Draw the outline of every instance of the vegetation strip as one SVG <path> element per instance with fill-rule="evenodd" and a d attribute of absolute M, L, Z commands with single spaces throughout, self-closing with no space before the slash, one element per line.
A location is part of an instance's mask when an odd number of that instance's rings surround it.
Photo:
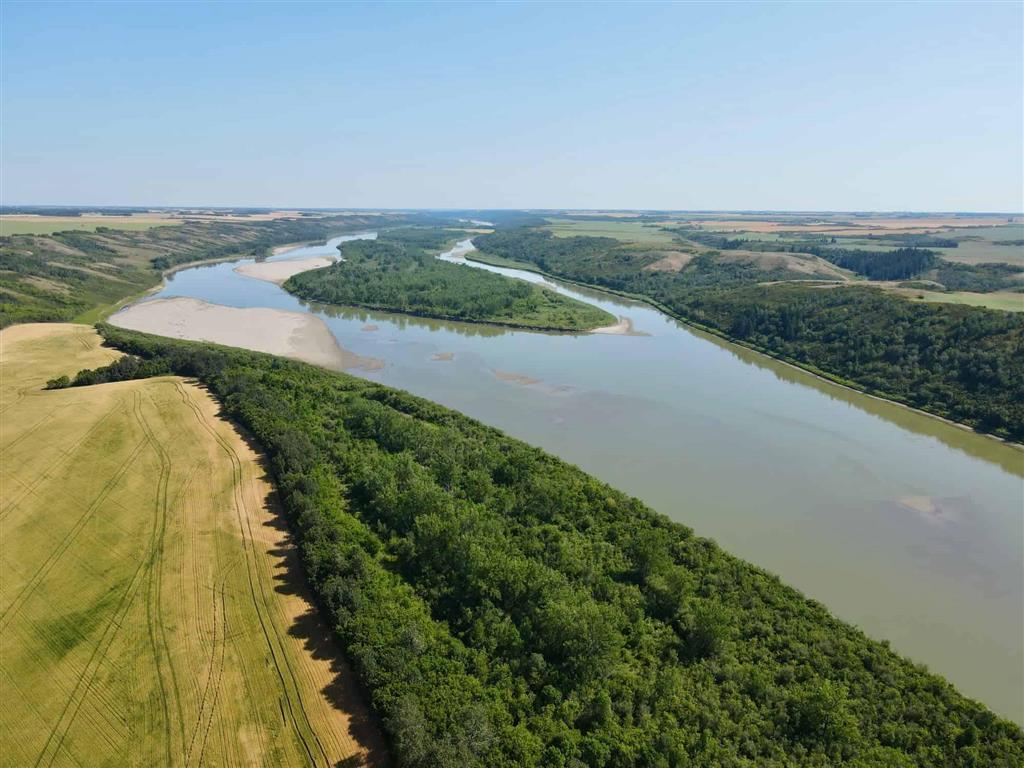
<path fill-rule="evenodd" d="M 286 289 L 306 300 L 397 312 L 440 319 L 485 323 L 536 330 L 559 331 L 584 331 L 615 324 L 616 318 L 600 309 L 523 281 L 438 260 L 436 254 L 453 243 L 463 232 L 441 229 L 398 229 L 380 235 L 377 240 L 347 242 L 340 245 L 341 261 L 330 267 L 294 274 L 283 284 Z"/>
<path fill-rule="evenodd" d="M 960 765 L 1017 766 L 1024 758 L 1024 734 L 923 669 L 896 655 L 778 581 L 567 464 L 445 408 L 373 383 L 256 353 L 163 339 L 104 326 L 106 339 L 140 360 L 92 372 L 88 380 L 101 381 L 167 371 L 199 378 L 264 446 L 322 607 L 352 657 L 403 765 L 819 765 L 842 763 L 861 766 Z"/>

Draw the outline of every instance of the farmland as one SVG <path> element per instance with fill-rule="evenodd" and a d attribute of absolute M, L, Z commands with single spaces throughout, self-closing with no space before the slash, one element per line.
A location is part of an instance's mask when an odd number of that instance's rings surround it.
<path fill-rule="evenodd" d="M 918 291 L 911 289 L 898 289 L 899 292 L 916 300 L 932 302 L 969 305 L 1013 312 L 1024 312 L 1024 293 L 1002 292 L 983 293 L 965 292 L 952 292 Z"/>
<path fill-rule="evenodd" d="M 114 215 L 46 216 L 26 214 L 0 215 L 0 236 L 17 235 L 48 235 L 63 231 L 82 231 L 95 232 L 99 228 L 129 231 L 145 230 L 158 226 L 167 226 L 181 224 L 183 219 L 175 219 L 166 214 L 148 214 L 118 216 Z"/>
<path fill-rule="evenodd" d="M 272 489 L 257 455 L 230 424 L 218 418 L 218 406 L 204 390 L 180 378 L 170 377 L 56 391 L 40 390 L 48 379 L 112 361 L 118 354 L 99 346 L 99 337 L 88 327 L 58 324 L 11 327 L 0 334 L 3 486 L 0 501 L 0 628 L 4 636 L 0 672 L 0 765 L 358 765 L 383 761 L 383 751 L 346 666 L 309 601 L 290 536 L 277 515 Z"/>
<path fill-rule="evenodd" d="M 840 248 L 872 250 L 894 250 L 905 245 L 917 245 L 934 249 L 944 260 L 967 264 L 1006 263 L 1024 267 L 1024 225 L 1015 217 L 1002 218 L 969 216 L 922 215 L 914 218 L 875 216 L 859 217 L 853 214 L 799 218 L 775 215 L 742 219 L 692 219 L 681 216 L 676 222 L 670 219 L 659 223 L 669 227 L 680 224 L 704 232 L 713 232 L 747 240 L 777 243 L 780 249 L 815 242 L 828 242 Z M 616 222 L 597 222 L 602 225 L 617 226 Z M 640 227 L 640 223 L 634 222 L 627 226 Z"/>
<path fill-rule="evenodd" d="M 609 237 L 625 241 L 644 244 L 668 244 L 674 241 L 672 235 L 659 227 L 643 222 L 626 219 L 602 220 L 583 220 L 558 218 L 549 219 L 546 228 L 558 237 L 588 236 L 599 237 Z"/>

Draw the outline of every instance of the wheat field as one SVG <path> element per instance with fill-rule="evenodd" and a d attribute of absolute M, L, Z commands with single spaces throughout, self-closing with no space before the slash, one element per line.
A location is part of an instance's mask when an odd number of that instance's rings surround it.
<path fill-rule="evenodd" d="M 14 766 L 121 766 L 380 765 L 387 760 L 377 732 L 349 671 L 309 601 L 288 532 L 276 512 L 271 488 L 257 455 L 232 425 L 218 417 L 218 406 L 205 391 L 177 376 L 50 391 L 40 389 L 47 379 L 109 362 L 118 354 L 100 347 L 98 334 L 81 324 L 13 326 L 0 333 L 0 699 L 0 764 Z"/>

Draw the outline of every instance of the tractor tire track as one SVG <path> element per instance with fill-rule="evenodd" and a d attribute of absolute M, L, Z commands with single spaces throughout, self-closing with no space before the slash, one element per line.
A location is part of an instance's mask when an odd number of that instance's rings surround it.
<path fill-rule="evenodd" d="M 196 766 L 202 766 L 211 728 L 214 721 L 221 689 L 221 682 L 224 670 L 228 640 L 228 628 L 226 608 L 225 587 L 228 574 L 224 574 L 219 591 L 219 604 L 222 629 L 219 636 L 219 646 L 217 636 L 215 633 L 211 659 L 211 668 L 203 694 L 200 708 L 185 764 L 186 768 L 190 765 L 195 739 L 201 728 L 203 733 Z M 207 716 L 205 729 L 201 727 L 208 695 L 212 689 L 213 697 Z M 215 589 L 214 600 L 214 611 L 215 615 L 214 628 L 216 634 L 217 625 L 216 619 L 218 604 L 218 594 Z M 220 658 L 218 663 L 216 656 L 218 646 L 220 650 Z"/>
<path fill-rule="evenodd" d="M 147 576 L 146 622 L 151 648 L 153 652 L 164 718 L 165 750 L 168 765 L 172 763 L 173 741 L 171 733 L 172 723 L 176 721 L 182 752 L 184 749 L 184 719 L 180 689 L 170 650 L 170 645 L 162 615 L 162 587 L 164 556 L 164 544 L 167 530 L 169 510 L 175 507 L 190 486 L 197 470 L 194 466 L 183 482 L 171 506 L 168 505 L 168 489 L 172 465 L 169 454 L 153 432 L 151 426 L 140 408 L 138 414 L 140 426 L 157 455 L 161 465 L 156 498 L 156 517 L 159 521 L 159 528 L 151 545 L 150 561 Z M 161 657 L 166 658 L 166 664 L 170 674 L 170 697 L 164 679 L 164 664 Z M 169 698 L 173 698 L 177 718 L 172 721 L 169 705 Z M 160 411 L 150 397 L 151 404 Z M 154 631 L 154 625 L 159 629 L 158 633 Z"/>
<path fill-rule="evenodd" d="M 72 544 L 104 501 L 132 466 L 147 443 L 145 436 L 135 447 L 114 473 L 104 484 L 101 490 L 65 536 L 7 608 L 0 612 L 0 630 L 4 629 L 57 563 Z"/>
<path fill-rule="evenodd" d="M 51 766 L 60 753 L 67 735 L 81 708 L 115 638 L 132 606 L 146 576 L 153 563 L 153 551 L 160 522 L 154 518 L 151 534 L 149 555 L 141 558 L 114 612 L 112 619 L 107 623 L 86 664 L 80 673 L 71 694 L 65 704 L 57 721 L 34 764 L 35 768 L 44 764 Z M 132 413 L 141 422 L 144 418 L 141 408 L 141 395 L 135 391 L 132 401 Z M 130 458 L 133 462 L 140 449 L 136 448 Z M 143 443 L 148 442 L 148 438 L 144 438 Z M 45 760 L 49 751 L 49 759 Z"/>
<path fill-rule="evenodd" d="M 74 457 L 76 451 L 93 433 L 99 429 L 106 420 L 124 405 L 124 400 L 118 400 L 107 413 L 98 420 L 79 438 L 68 447 L 60 450 L 60 455 L 56 458 L 40 472 L 33 481 L 26 486 L 21 494 L 7 503 L 0 511 L 0 521 L 26 497 L 30 494 L 46 479 L 48 475 L 60 465 Z"/>
<path fill-rule="evenodd" d="M 277 628 L 265 615 L 269 610 L 268 601 L 263 582 L 256 571 L 259 556 L 256 549 L 250 516 L 244 513 L 247 508 L 242 490 L 244 479 L 241 462 L 234 448 L 208 422 L 207 418 L 179 381 L 174 381 L 183 401 L 193 412 L 201 427 L 210 434 L 229 458 L 234 479 L 232 490 L 235 510 L 246 555 L 245 559 L 250 596 L 269 650 L 272 662 L 281 684 L 293 731 L 305 750 L 310 764 L 315 766 L 319 761 L 301 726 L 296 713 L 297 709 L 307 732 L 312 736 L 316 750 L 326 766 L 330 761 L 303 705 L 300 685 L 294 670 L 289 662 L 284 643 Z"/>

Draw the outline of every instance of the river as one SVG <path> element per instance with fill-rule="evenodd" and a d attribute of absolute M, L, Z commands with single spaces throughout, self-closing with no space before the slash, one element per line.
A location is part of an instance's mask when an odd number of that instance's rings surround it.
<path fill-rule="evenodd" d="M 529 272 L 473 265 L 555 288 L 633 322 L 634 335 L 547 334 L 305 304 L 275 285 L 234 272 L 242 260 L 181 270 L 153 298 L 188 297 L 234 307 L 265 307 L 313 313 L 324 321 L 344 349 L 385 362 L 382 368 L 354 373 L 439 402 L 558 455 L 721 544 L 725 549 L 777 574 L 843 618 L 953 681 L 962 691 L 1017 722 L 1024 724 L 1024 451 L 918 413 L 833 385 L 759 354 L 693 330 L 646 305 L 563 284 Z M 368 233 L 286 251 L 273 260 L 335 256 L 337 243 Z M 471 245 L 464 243 L 443 257 L 458 262 Z"/>

